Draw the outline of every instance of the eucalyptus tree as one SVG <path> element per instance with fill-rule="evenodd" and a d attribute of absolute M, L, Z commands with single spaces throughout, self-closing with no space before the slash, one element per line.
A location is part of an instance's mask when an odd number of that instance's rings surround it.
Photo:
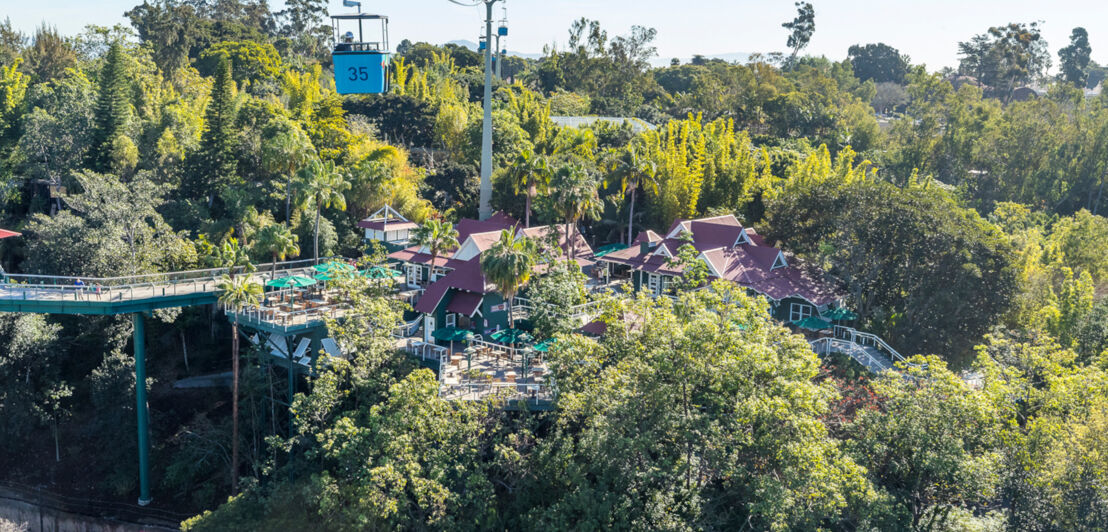
<path fill-rule="evenodd" d="M 232 494 L 237 493 L 238 489 L 238 454 L 239 446 L 238 427 L 239 353 L 239 345 L 238 316 L 242 309 L 248 306 L 254 306 L 259 304 L 264 290 L 261 285 L 248 276 L 237 276 L 225 275 L 218 284 L 220 292 L 218 300 L 221 305 L 232 313 L 232 437 L 231 478 Z"/>
<path fill-rule="evenodd" d="M 437 259 L 441 253 L 459 247 L 458 237 L 459 233 L 451 223 L 435 218 L 428 218 L 418 227 L 413 235 L 412 244 L 427 249 L 431 257 L 430 267 L 427 280 L 433 280 Z"/>

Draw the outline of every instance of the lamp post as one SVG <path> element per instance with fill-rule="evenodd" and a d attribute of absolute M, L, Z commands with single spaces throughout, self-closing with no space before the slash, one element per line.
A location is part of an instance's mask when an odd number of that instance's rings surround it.
<path fill-rule="evenodd" d="M 482 137 L 481 176 L 479 199 L 479 219 L 484 220 L 492 216 L 491 204 L 492 146 L 492 79 L 493 75 L 491 46 L 493 30 L 493 8 L 496 3 L 503 0 L 482 0 L 472 3 L 464 3 L 458 0 L 449 0 L 453 3 L 465 6 L 473 6 L 484 4 L 486 8 L 485 30 L 486 46 L 484 51 L 485 63 L 484 110 Z"/>

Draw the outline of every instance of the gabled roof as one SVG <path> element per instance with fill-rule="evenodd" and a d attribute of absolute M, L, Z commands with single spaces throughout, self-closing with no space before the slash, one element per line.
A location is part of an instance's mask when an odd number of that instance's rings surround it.
<path fill-rule="evenodd" d="M 481 268 L 479 257 L 472 260 L 459 263 L 456 269 L 429 285 L 427 289 L 415 306 L 415 310 L 424 313 L 433 313 L 449 290 L 454 289 L 480 294 L 485 294 L 490 291 Z"/>
<path fill-rule="evenodd" d="M 459 234 L 458 239 L 460 243 L 473 234 L 478 233 L 497 232 L 517 226 L 520 223 L 507 215 L 498 211 L 489 218 L 482 221 L 470 219 L 461 219 L 455 227 Z"/>
<path fill-rule="evenodd" d="M 479 308 L 483 300 L 483 295 L 465 291 L 454 291 L 453 297 L 446 308 L 447 312 L 457 313 L 472 317 Z"/>
<path fill-rule="evenodd" d="M 682 274 L 682 267 L 670 264 L 669 254 L 675 256 L 685 240 L 679 237 L 685 232 L 691 233 L 693 246 L 700 252 L 699 256 L 707 265 L 713 277 L 732 281 L 776 300 L 792 297 L 799 297 L 818 305 L 830 303 L 839 297 L 830 286 L 813 278 L 799 269 L 789 265 L 782 251 L 774 247 L 765 245 L 764 239 L 752 229 L 744 228 L 733 215 L 692 220 L 680 220 L 674 223 L 667 234 L 655 247 L 644 252 L 638 245 L 599 257 L 599 261 L 626 265 L 643 272 L 674 276 Z M 635 240 L 652 242 L 648 233 L 644 232 Z"/>

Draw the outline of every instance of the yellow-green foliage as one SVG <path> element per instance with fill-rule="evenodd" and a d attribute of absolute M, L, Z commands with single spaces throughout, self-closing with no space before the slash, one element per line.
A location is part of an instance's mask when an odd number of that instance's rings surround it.
<path fill-rule="evenodd" d="M 4 135 L 14 124 L 18 116 L 18 112 L 22 105 L 30 79 L 18 70 L 22 60 L 17 58 L 9 67 L 0 66 L 0 136 Z"/>

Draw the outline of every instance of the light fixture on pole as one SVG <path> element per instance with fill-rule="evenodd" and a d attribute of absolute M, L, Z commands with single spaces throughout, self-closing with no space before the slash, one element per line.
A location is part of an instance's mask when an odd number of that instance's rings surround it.
<path fill-rule="evenodd" d="M 485 39 L 486 45 L 484 50 L 485 62 L 484 113 L 482 137 L 481 177 L 479 200 L 479 217 L 482 221 L 492 216 L 491 204 L 492 188 L 491 184 L 492 166 L 492 86 L 493 79 L 492 58 L 492 50 L 489 44 L 493 42 L 493 8 L 496 3 L 504 0 L 479 0 L 472 2 L 463 2 L 459 0 L 448 0 L 455 4 L 470 7 L 484 4 L 486 8 L 485 31 Z"/>

